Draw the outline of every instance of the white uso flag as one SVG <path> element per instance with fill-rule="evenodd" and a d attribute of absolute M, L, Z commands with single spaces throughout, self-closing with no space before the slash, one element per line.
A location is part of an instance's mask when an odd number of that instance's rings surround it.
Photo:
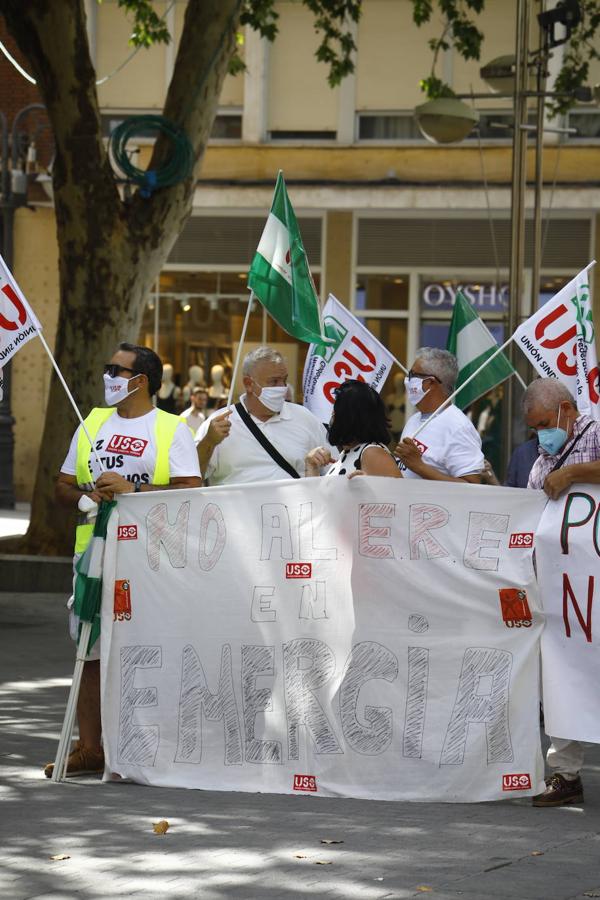
<path fill-rule="evenodd" d="M 41 328 L 40 324 L 9 270 L 0 256 L 0 364 L 5 365 L 18 350 L 33 337 L 37 336 Z M 3 384 L 2 371 L 0 368 L 0 397 L 3 391 Z"/>
<path fill-rule="evenodd" d="M 356 379 L 364 381 L 380 392 L 395 359 L 389 352 L 349 310 L 330 294 L 323 311 L 323 325 L 326 336 L 334 341 L 330 344 L 311 344 L 305 362 L 303 381 L 304 404 L 320 421 L 329 422 L 334 396 L 333 391 L 348 379 Z"/>
<path fill-rule="evenodd" d="M 566 385 L 576 399 L 579 412 L 600 420 L 600 396 L 599 375 L 588 273 L 592 263 L 579 273 L 536 313 L 524 322 L 514 333 L 513 339 L 542 377 L 556 377 Z"/>

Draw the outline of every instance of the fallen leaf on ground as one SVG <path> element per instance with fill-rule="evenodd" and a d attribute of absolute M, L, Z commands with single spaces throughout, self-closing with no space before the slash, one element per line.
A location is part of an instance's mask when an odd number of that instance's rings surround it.
<path fill-rule="evenodd" d="M 165 834 L 169 828 L 169 822 L 166 820 L 160 820 L 159 822 L 153 823 L 153 829 L 154 833 L 159 834 Z"/>
<path fill-rule="evenodd" d="M 420 892 L 432 892 L 433 888 L 429 886 L 425 885 L 419 885 L 421 886 L 417 886 L 416 890 Z"/>
<path fill-rule="evenodd" d="M 332 863 L 331 861 L 319 860 L 315 861 L 316 866 L 317 865 L 331 865 Z"/>
<path fill-rule="evenodd" d="M 344 842 L 343 840 L 327 839 L 321 839 L 320 843 L 328 845 L 337 844 L 343 844 Z"/>
<path fill-rule="evenodd" d="M 56 854 L 58 855 L 54 855 L 49 858 L 52 861 L 61 861 L 65 860 L 70 859 L 70 856 L 66 854 Z"/>
<path fill-rule="evenodd" d="M 304 854 L 302 854 L 298 853 L 300 854 L 295 854 L 295 858 L 301 859 L 305 859 L 308 857 Z"/>
<path fill-rule="evenodd" d="M 383 877 L 376 877 L 374 880 L 381 882 L 384 880 Z"/>
<path fill-rule="evenodd" d="M 583 896 L 593 898 L 599 898 L 600 896 L 600 889 L 596 889 L 586 892 L 584 892 Z"/>
<path fill-rule="evenodd" d="M 544 855 L 544 851 L 539 851 L 532 851 L 531 855 L 534 856 L 539 856 Z"/>

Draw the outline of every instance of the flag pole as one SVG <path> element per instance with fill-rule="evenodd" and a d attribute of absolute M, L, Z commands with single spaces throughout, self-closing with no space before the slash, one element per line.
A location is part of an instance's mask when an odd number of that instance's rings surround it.
<path fill-rule="evenodd" d="M 402 363 L 394 356 L 391 353 L 389 354 L 394 363 L 407 375 L 408 375 L 408 371 Z M 389 353 L 389 349 L 385 351 Z"/>
<path fill-rule="evenodd" d="M 424 428 L 428 424 L 444 410 L 454 399 L 467 384 L 472 380 L 499 354 L 508 346 L 513 339 L 512 334 L 509 339 L 495 351 L 465 380 L 461 386 L 452 393 L 417 429 L 411 438 L 416 437 Z"/>
<path fill-rule="evenodd" d="M 91 632 L 92 622 L 82 621 L 81 630 L 77 646 L 76 660 L 70 689 L 51 779 L 54 783 L 65 780 L 68 761 L 68 751 L 70 746 L 84 665 L 87 654 L 87 647 Z"/>
<path fill-rule="evenodd" d="M 43 346 L 46 351 L 71 404 L 75 412 L 81 426 L 90 444 L 91 449 L 101 471 L 105 472 L 105 467 L 99 456 L 89 432 L 70 390 L 46 341 L 40 328 L 38 334 Z"/>
<path fill-rule="evenodd" d="M 255 295 L 253 290 L 251 290 L 246 313 L 238 346 L 238 348 L 235 361 L 227 400 L 227 408 L 231 407 L 234 389 L 240 362 L 242 349 L 245 338 L 250 315 Z"/>

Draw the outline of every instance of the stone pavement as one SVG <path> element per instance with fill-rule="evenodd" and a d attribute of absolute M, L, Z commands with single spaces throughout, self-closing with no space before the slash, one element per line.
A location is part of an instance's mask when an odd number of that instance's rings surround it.
<path fill-rule="evenodd" d="M 54 757 L 73 661 L 73 651 L 65 632 L 64 597 L 57 595 L 0 593 L 0 894 L 3 900 L 94 898 L 183 898 L 261 900 L 284 898 L 345 898 L 361 900 L 431 896 L 439 900 L 479 900 L 483 898 L 525 900 L 600 897 L 600 747 L 590 748 L 585 776 L 587 802 L 583 808 L 533 809 L 526 800 L 470 805 L 412 804 L 270 795 L 192 791 L 100 782 L 92 777 L 55 785 L 44 778 L 40 766 Z M 167 818 L 172 828 L 163 836 L 153 834 L 152 823 Z M 341 844 L 322 845 L 321 839 L 340 840 Z"/>

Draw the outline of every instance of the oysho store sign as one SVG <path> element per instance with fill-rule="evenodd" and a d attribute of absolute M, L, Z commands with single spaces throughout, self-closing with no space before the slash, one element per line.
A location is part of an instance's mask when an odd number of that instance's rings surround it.
<path fill-rule="evenodd" d="M 509 286 L 505 284 L 498 286 L 493 283 L 474 282 L 470 283 L 460 283 L 446 281 L 424 283 L 421 292 L 421 308 L 428 310 L 453 310 L 457 293 L 460 291 L 478 312 L 503 312 L 508 308 Z"/>

